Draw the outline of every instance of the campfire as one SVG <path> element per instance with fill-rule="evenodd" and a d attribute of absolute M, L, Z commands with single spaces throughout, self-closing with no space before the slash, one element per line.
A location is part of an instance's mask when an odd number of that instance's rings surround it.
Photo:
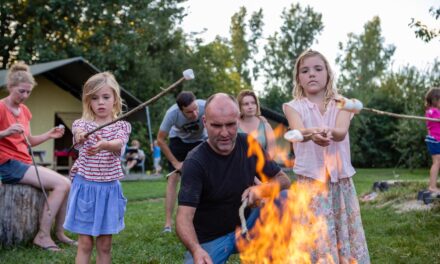
<path fill-rule="evenodd" d="M 333 257 L 329 253 L 327 244 L 329 240 L 327 229 L 327 224 L 324 216 L 317 215 L 315 206 L 323 197 L 327 197 L 327 184 L 316 181 L 310 181 L 298 182 L 293 183 L 287 192 L 287 196 L 280 199 L 279 194 L 279 187 L 273 189 L 270 196 L 263 203 L 259 218 L 255 224 L 246 235 L 241 234 L 241 229 L 237 227 L 237 246 L 240 253 L 241 263 L 334 263 Z M 268 180 L 262 171 L 264 159 L 261 149 L 254 139 L 249 137 L 248 141 L 250 145 L 248 155 L 255 155 L 258 157 L 257 172 L 264 181 Z M 287 151 L 283 152 L 277 149 L 277 157 L 288 157 Z M 275 133 L 280 136 L 285 132 L 277 128 Z"/>

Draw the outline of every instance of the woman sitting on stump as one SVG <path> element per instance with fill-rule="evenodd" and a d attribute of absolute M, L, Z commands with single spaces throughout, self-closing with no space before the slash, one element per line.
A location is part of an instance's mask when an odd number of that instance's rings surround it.
<path fill-rule="evenodd" d="M 22 63 L 16 63 L 10 69 L 7 76 L 7 87 L 9 94 L 7 97 L 0 100 L 0 170 L 1 182 L 4 184 L 25 184 L 50 191 L 47 203 L 45 203 L 41 213 L 39 230 L 32 242 L 43 249 L 53 251 L 60 251 L 60 249 L 55 243 L 50 234 L 52 225 L 55 220 L 55 233 L 58 240 L 62 243 L 76 245 L 76 241 L 70 239 L 64 233 L 63 223 L 65 218 L 67 197 L 70 187 L 70 181 L 65 177 L 47 168 L 39 166 L 35 169 L 28 148 L 28 142 L 32 147 L 42 143 L 48 140 L 62 137 L 64 133 L 64 128 L 60 127 L 56 127 L 41 135 L 33 136 L 30 130 L 30 122 L 32 115 L 29 109 L 23 104 L 29 97 L 36 83 L 26 64 Z M 40 178 L 42 186 L 40 186 L 37 170 Z M 47 211 L 49 206 L 51 212 Z"/>

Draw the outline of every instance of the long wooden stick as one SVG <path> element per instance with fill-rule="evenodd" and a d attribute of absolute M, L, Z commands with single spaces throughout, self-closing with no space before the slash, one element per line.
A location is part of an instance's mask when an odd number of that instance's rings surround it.
<path fill-rule="evenodd" d="M 435 118 L 431 118 L 419 116 L 409 115 L 402 114 L 398 114 L 390 112 L 383 111 L 372 108 L 363 107 L 362 111 L 363 110 L 364 110 L 377 114 L 381 115 L 385 115 L 397 118 L 412 119 L 426 121 L 440 122 L 440 119 Z"/>
<path fill-rule="evenodd" d="M 155 102 L 159 99 L 164 95 L 173 89 L 178 85 L 185 80 L 185 77 L 183 77 L 177 81 L 168 87 L 168 88 L 164 89 L 159 93 L 147 101 L 139 105 L 133 109 L 117 118 L 112 121 L 102 125 L 94 129 L 86 134 L 85 137 L 87 137 L 97 131 L 101 129 L 118 121 L 126 118 L 132 114 Z"/>
<path fill-rule="evenodd" d="M 41 179 L 35 158 L 33 151 L 32 146 L 29 141 L 27 137 L 23 134 L 22 134 L 24 138 L 26 144 L 28 148 L 28 150 L 32 159 L 32 162 L 35 169 L 36 174 L 38 181 L 47 205 L 47 210 L 50 217 L 51 215 L 51 211 L 50 206 L 48 200 L 48 196 L 44 186 Z"/>

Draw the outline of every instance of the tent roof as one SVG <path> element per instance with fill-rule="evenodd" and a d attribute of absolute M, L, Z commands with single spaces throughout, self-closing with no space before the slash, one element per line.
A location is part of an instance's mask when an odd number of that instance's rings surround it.
<path fill-rule="evenodd" d="M 78 99 L 81 100 L 82 87 L 89 77 L 101 71 L 82 57 L 73 58 L 30 65 L 30 71 L 34 76 L 41 75 L 53 82 L 64 90 L 68 92 Z M 142 102 L 126 90 L 121 87 L 121 95 L 125 102 L 128 111 L 142 103 Z M 128 118 L 131 121 L 145 121 L 145 112 L 141 111 L 138 111 Z M 7 70 L 0 70 L 0 87 L 5 86 L 6 84 L 6 78 Z"/>

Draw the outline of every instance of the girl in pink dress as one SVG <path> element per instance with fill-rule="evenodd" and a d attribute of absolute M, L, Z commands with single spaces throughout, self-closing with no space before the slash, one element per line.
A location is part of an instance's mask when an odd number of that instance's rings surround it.
<path fill-rule="evenodd" d="M 432 165 L 430 169 L 430 177 L 428 190 L 436 193 L 440 192 L 440 190 L 437 186 L 437 179 L 440 166 L 440 122 L 427 121 L 426 123 L 428 131 L 428 134 L 425 139 L 429 152 L 432 157 Z M 431 118 L 440 118 L 440 88 L 431 88 L 427 93 L 425 97 L 426 112 L 424 116 Z"/>
<path fill-rule="evenodd" d="M 326 218 L 326 236 L 317 241 L 317 249 L 311 254 L 314 261 L 330 257 L 334 263 L 370 263 L 368 250 L 361 219 L 359 205 L 355 188 L 352 179 L 355 172 L 351 162 L 348 130 L 353 113 L 337 109 L 335 101 L 337 94 L 333 81 L 333 75 L 327 60 L 321 53 L 313 50 L 307 50 L 300 55 L 296 62 L 294 72 L 295 86 L 293 92 L 293 100 L 283 105 L 283 110 L 288 120 L 290 128 L 300 130 L 304 136 L 304 140 L 293 144 L 296 159 L 294 169 L 299 183 L 311 183 L 307 186 L 323 186 L 326 191 L 317 193 L 311 205 L 316 214 Z"/>

